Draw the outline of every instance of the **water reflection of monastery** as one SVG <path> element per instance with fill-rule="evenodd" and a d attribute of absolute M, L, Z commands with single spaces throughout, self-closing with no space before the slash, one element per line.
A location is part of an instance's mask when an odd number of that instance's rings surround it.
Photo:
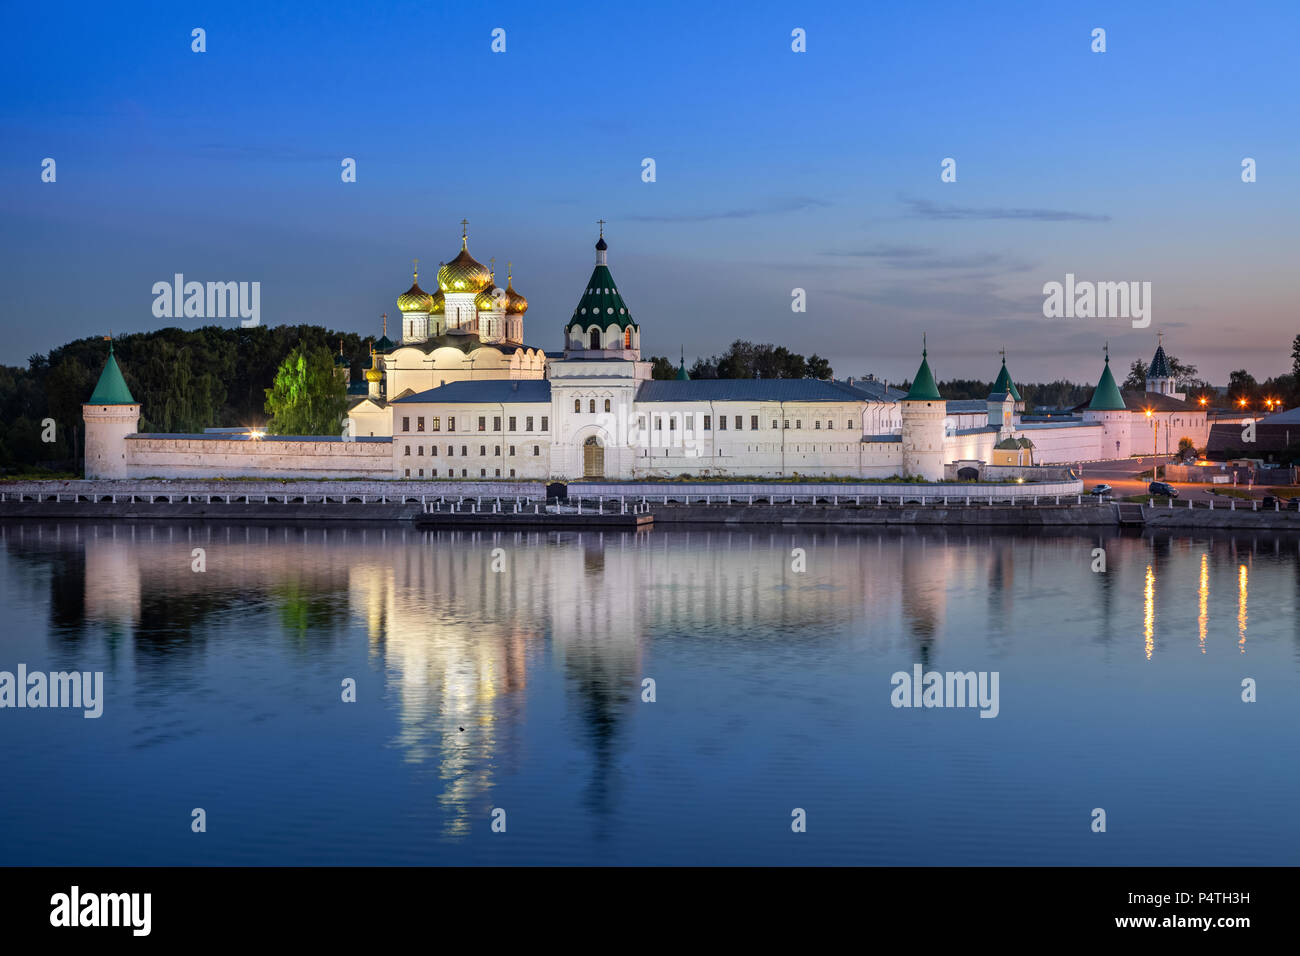
<path fill-rule="evenodd" d="M 836 533 L 778 530 L 560 534 L 503 532 L 429 534 L 407 529 L 43 524 L 0 524 L 5 559 L 48 568 L 54 641 L 108 637 L 114 666 L 142 671 L 218 650 L 230 627 L 246 635 L 250 616 L 271 641 L 285 641 L 306 655 L 323 644 L 365 639 L 373 673 L 398 721 L 390 742 L 403 761 L 428 768 L 451 834 L 486 816 L 498 778 L 526 756 L 527 709 L 561 705 L 590 764 L 585 797 L 596 811 L 607 803 L 628 724 L 638 719 L 640 680 L 654 669 L 657 639 L 727 642 L 726 653 L 754 653 L 750 641 L 776 641 L 815 658 L 820 645 L 848 640 L 861 647 L 864 676 L 908 660 L 968 667 L 973 656 L 998 658 L 1048 638 L 1100 642 L 1109 654 L 1139 653 L 1155 661 L 1174 641 L 1246 651 L 1249 587 L 1259 555 L 1294 558 L 1294 543 L 1229 537 L 1190 539 L 924 531 Z M 1108 574 L 1090 572 L 1091 549 L 1100 545 L 1108 552 Z M 807 572 L 792 571 L 793 548 L 805 549 Z M 194 548 L 205 549 L 206 571 L 192 571 Z M 1074 621 L 1065 611 L 1079 605 L 1091 609 Z"/>

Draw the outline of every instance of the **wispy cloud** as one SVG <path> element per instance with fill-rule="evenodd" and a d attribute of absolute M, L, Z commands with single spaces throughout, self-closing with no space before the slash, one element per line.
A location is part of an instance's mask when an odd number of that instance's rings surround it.
<path fill-rule="evenodd" d="M 1018 220 L 1052 222 L 1076 221 L 1107 222 L 1113 218 L 1109 215 L 1037 208 L 1003 207 L 968 207 L 939 203 L 929 200 L 903 197 L 901 201 L 909 208 L 908 217 L 935 220 Z"/>
<path fill-rule="evenodd" d="M 829 202 L 809 197 L 794 197 L 789 199 L 775 200 L 765 205 L 720 211 L 651 215 L 629 215 L 623 218 L 631 221 L 644 222 L 697 222 L 732 219 L 746 219 L 760 216 L 782 214 L 812 208 L 829 207 Z"/>
<path fill-rule="evenodd" d="M 991 270 L 995 273 L 1021 272 L 1033 267 L 1028 262 L 995 252 L 980 252 L 962 255 L 940 255 L 935 249 L 919 246 L 895 245 L 881 245 L 854 250 L 824 252 L 825 256 L 879 260 L 886 266 L 894 269 L 919 271 L 970 270 L 974 269 Z"/>

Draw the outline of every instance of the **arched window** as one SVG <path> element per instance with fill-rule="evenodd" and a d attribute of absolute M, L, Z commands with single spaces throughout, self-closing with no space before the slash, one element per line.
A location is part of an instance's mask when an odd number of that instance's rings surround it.
<path fill-rule="evenodd" d="M 609 413 L 611 410 L 611 400 L 607 398 L 604 401 L 604 412 Z"/>
<path fill-rule="evenodd" d="M 575 414 L 580 413 L 581 409 L 581 404 L 580 399 L 574 399 L 574 410 Z"/>
<path fill-rule="evenodd" d="M 597 350 L 601 348 L 600 341 L 600 331 L 594 328 L 590 333 L 590 349 Z"/>
<path fill-rule="evenodd" d="M 596 411 L 595 402 L 594 398 L 589 401 L 589 413 L 594 414 Z"/>
<path fill-rule="evenodd" d="M 624 348 L 630 349 L 632 346 L 632 333 L 630 327 L 625 330 L 624 337 Z"/>

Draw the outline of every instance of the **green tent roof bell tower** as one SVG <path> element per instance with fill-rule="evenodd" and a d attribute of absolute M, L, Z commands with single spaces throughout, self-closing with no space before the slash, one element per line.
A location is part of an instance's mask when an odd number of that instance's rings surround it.
<path fill-rule="evenodd" d="M 1014 402 L 1018 403 L 1022 401 L 1022 397 L 1016 388 L 1010 376 L 1006 366 L 1005 349 L 1002 353 L 1002 365 L 994 384 L 992 394 L 1007 394 Z"/>

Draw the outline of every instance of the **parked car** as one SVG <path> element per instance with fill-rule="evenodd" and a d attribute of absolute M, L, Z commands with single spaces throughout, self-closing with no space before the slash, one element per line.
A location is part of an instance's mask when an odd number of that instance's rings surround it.
<path fill-rule="evenodd" d="M 1149 494 L 1174 498 L 1178 497 L 1179 491 L 1167 482 L 1159 481 L 1152 481 L 1149 485 L 1148 490 Z"/>
<path fill-rule="evenodd" d="M 1270 510 L 1277 506 L 1280 499 L 1273 495 L 1265 495 L 1261 501 L 1261 509 Z"/>
<path fill-rule="evenodd" d="M 1109 494 L 1114 489 L 1109 484 L 1101 483 L 1093 487 L 1090 492 L 1091 495 L 1098 496 Z"/>

